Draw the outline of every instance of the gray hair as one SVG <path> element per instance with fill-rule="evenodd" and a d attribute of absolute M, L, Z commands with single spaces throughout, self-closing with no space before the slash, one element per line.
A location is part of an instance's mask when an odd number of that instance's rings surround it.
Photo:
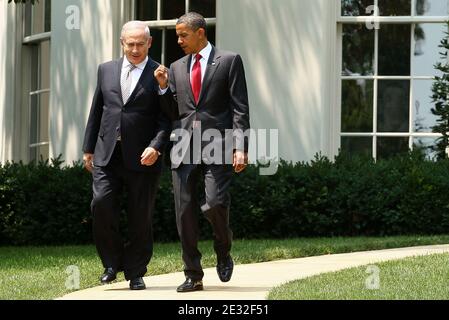
<path fill-rule="evenodd" d="M 150 29 L 146 23 L 145 22 L 136 20 L 137 21 L 130 21 L 125 24 L 122 28 L 121 34 L 121 38 L 123 41 L 124 37 L 124 36 L 127 31 L 136 29 L 140 29 L 144 30 L 146 39 L 150 39 L 151 38 L 151 34 Z"/>
<path fill-rule="evenodd" d="M 207 35 L 206 22 L 205 18 L 200 14 L 195 12 L 189 12 L 182 16 L 177 20 L 177 25 L 181 24 L 185 24 L 191 29 L 196 32 L 199 28 L 203 28 L 206 32 L 206 36 Z"/>

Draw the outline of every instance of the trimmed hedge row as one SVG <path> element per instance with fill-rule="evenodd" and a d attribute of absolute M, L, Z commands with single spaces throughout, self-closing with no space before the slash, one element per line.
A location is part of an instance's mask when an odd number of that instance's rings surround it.
<path fill-rule="evenodd" d="M 275 176 L 260 176 L 257 166 L 251 166 L 233 182 L 232 196 L 231 223 L 235 238 L 273 238 L 331 236 L 376 236 L 413 234 L 420 235 L 447 234 L 449 230 L 449 160 L 435 162 L 427 161 L 418 153 L 412 153 L 385 160 L 380 160 L 376 163 L 369 158 L 340 155 L 333 161 L 318 155 L 313 162 L 293 164 L 282 162 Z M 46 162 L 35 164 L 8 163 L 0 167 L 0 245 L 51 245 L 92 243 L 90 204 L 92 193 L 90 176 L 79 163 L 64 167 L 59 158 L 50 163 Z M 154 236 L 157 241 L 178 241 L 175 221 L 174 206 L 170 171 L 166 169 L 161 180 L 154 219 Z M 211 237 L 212 231 L 205 218 L 200 220 L 201 234 L 204 239 Z M 122 217 L 122 226 L 126 229 L 126 219 Z"/>

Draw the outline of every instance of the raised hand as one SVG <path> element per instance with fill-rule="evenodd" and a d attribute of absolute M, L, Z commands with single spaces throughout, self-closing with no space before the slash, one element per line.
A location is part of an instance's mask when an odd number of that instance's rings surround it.
<path fill-rule="evenodd" d="M 166 89 L 168 86 L 168 78 L 169 80 L 168 69 L 163 65 L 161 65 L 155 70 L 154 75 L 154 76 L 158 82 L 161 89 Z"/>

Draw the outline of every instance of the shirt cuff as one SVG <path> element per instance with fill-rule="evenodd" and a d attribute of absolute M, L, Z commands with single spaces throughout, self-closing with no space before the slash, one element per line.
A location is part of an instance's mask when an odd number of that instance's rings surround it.
<path fill-rule="evenodd" d="M 161 89 L 160 85 L 159 88 L 158 93 L 159 95 L 163 95 L 168 91 L 168 87 L 164 89 Z"/>

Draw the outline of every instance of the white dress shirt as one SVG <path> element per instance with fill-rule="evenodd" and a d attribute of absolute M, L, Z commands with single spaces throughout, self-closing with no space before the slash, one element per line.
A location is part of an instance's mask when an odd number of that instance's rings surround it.
<path fill-rule="evenodd" d="M 137 84 L 149 59 L 147 55 L 144 61 L 137 65 L 136 66 L 136 67 L 130 74 L 132 78 L 131 86 L 130 91 L 130 95 L 131 97 L 133 91 L 134 91 Z M 131 64 L 127 58 L 128 57 L 124 56 L 123 63 L 121 71 L 121 78 L 119 79 L 123 79 L 122 78 L 123 73 L 127 73 L 130 69 L 129 69 Z M 119 132 L 119 135 L 117 139 L 119 141 L 121 141 L 121 136 Z"/>
<path fill-rule="evenodd" d="M 207 46 L 199 52 L 202 58 L 200 60 L 201 68 L 202 84 L 204 79 L 204 78 L 207 67 L 207 63 L 209 60 L 210 55 L 212 50 L 212 45 L 208 42 Z M 194 65 L 196 61 L 196 54 L 193 54 L 191 63 L 190 68 L 190 78 L 192 84 L 192 72 Z"/>
<path fill-rule="evenodd" d="M 144 70 L 149 59 L 147 55 L 144 61 L 137 65 L 135 69 L 131 72 L 132 80 L 130 92 L 130 96 L 131 95 L 135 88 Z M 131 64 L 128 60 L 126 56 L 124 56 L 124 58 L 121 73 L 128 72 Z"/>
<path fill-rule="evenodd" d="M 206 47 L 199 52 L 202 58 L 200 59 L 201 69 L 202 85 L 207 68 L 207 64 L 209 60 L 211 52 L 212 52 L 212 45 L 208 42 Z M 190 68 L 190 80 L 192 83 L 192 72 L 196 59 L 196 54 L 193 54 L 192 57 Z M 164 89 L 159 88 L 159 95 L 164 95 L 168 89 L 168 87 Z"/>

